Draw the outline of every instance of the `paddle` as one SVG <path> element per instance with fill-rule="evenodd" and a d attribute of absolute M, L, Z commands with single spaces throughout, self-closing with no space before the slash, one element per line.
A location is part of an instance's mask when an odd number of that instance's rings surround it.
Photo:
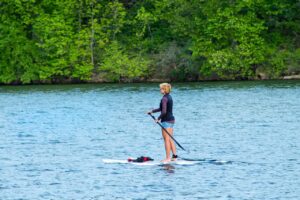
<path fill-rule="evenodd" d="M 173 140 L 182 150 L 186 151 L 175 139 L 162 125 L 160 122 L 157 122 L 157 125 L 158 123 L 160 127 L 170 136 Z M 156 119 L 151 113 L 148 113 L 155 121 Z"/>

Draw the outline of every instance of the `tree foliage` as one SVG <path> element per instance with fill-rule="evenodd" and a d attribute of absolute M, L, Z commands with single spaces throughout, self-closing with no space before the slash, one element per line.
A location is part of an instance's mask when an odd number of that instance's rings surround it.
<path fill-rule="evenodd" d="M 222 79 L 252 79 L 257 77 L 259 73 L 264 72 L 270 78 L 277 78 L 287 74 L 300 73 L 300 4 L 298 0 L 244 0 L 240 1 L 232 0 L 219 1 L 215 0 L 206 1 L 192 0 L 145 0 L 141 1 L 129 0 L 68 0 L 62 1 L 46 0 L 42 1 L 34 0 L 1 0 L 0 8 L 0 83 L 21 83 L 77 81 L 86 81 L 98 76 L 104 77 L 108 81 L 131 81 L 157 77 L 183 81 L 205 79 L 215 75 Z"/>

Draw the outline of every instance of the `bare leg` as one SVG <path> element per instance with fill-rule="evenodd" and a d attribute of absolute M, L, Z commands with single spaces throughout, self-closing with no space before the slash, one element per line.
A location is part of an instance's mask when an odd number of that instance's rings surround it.
<path fill-rule="evenodd" d="M 162 161 L 165 162 L 169 162 L 171 159 L 170 155 L 171 147 L 170 142 L 170 138 L 164 130 L 162 128 L 162 133 L 164 140 L 166 155 L 166 159 Z"/>
<path fill-rule="evenodd" d="M 176 152 L 176 147 L 173 140 L 168 136 L 170 138 L 169 141 L 170 139 L 170 144 L 171 150 L 173 154 L 173 155 L 177 155 Z M 167 128 L 167 130 L 173 137 L 173 128 Z"/>

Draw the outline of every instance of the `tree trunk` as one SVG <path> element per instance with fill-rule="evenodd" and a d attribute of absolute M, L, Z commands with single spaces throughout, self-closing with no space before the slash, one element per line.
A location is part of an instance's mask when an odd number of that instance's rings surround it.
<path fill-rule="evenodd" d="M 90 43 L 91 53 L 91 62 L 94 67 L 94 19 L 93 6 L 94 6 L 92 2 L 91 7 L 91 39 Z"/>

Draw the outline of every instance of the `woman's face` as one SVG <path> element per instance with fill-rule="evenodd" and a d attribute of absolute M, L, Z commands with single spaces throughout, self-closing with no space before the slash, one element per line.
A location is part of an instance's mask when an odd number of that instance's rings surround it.
<path fill-rule="evenodd" d="M 165 94 L 165 93 L 163 88 L 160 88 L 160 92 L 161 94 Z"/>

